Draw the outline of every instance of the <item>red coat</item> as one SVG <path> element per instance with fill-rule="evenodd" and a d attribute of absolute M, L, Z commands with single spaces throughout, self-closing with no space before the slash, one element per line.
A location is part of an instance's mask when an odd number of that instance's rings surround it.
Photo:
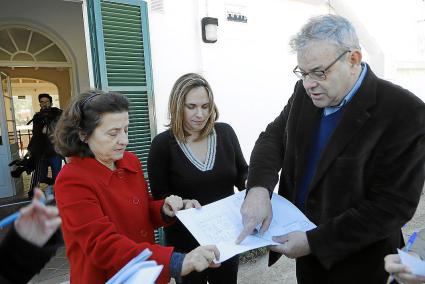
<path fill-rule="evenodd" d="M 73 157 L 70 163 L 64 166 L 56 180 L 55 187 L 56 199 L 62 221 L 62 228 L 71 270 L 71 283 L 86 284 L 104 283 L 128 262 L 146 248 L 150 249 L 154 253 L 150 259 L 164 265 L 163 270 L 156 283 L 167 283 L 169 279 L 169 264 L 173 248 L 154 245 L 154 229 L 164 225 L 160 212 L 164 200 L 153 201 L 149 195 L 140 162 L 134 154 L 125 151 L 124 158 L 116 162 L 116 170 L 112 171 L 108 168 L 93 158 L 87 158 Z"/>

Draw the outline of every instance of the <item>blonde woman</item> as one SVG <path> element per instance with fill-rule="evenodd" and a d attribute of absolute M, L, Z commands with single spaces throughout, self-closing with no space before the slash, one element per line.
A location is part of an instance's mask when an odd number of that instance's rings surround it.
<path fill-rule="evenodd" d="M 156 136 L 152 142 L 148 160 L 148 171 L 151 188 L 154 198 L 161 199 L 171 195 L 177 195 L 185 199 L 197 199 L 202 206 L 233 194 L 235 185 L 239 190 L 244 189 L 248 168 L 235 133 L 229 125 L 224 123 L 217 123 L 218 112 L 210 85 L 201 75 L 190 73 L 182 76 L 175 82 L 169 100 L 169 129 Z M 221 267 L 207 270 L 201 273 L 194 272 L 183 278 L 182 283 L 231 283 L 237 283 L 238 256 L 222 263 Z M 183 252 L 189 251 L 200 245 L 179 221 L 173 225 L 165 228 L 165 237 L 167 244 L 174 246 L 176 250 Z"/>

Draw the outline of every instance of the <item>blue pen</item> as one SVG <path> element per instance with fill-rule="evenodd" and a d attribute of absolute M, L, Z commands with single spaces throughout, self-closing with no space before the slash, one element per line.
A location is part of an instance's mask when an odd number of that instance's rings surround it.
<path fill-rule="evenodd" d="M 7 226 L 11 224 L 21 216 L 21 213 L 18 211 L 6 217 L 0 221 L 0 229 L 2 229 Z M 44 204 L 45 203 L 45 199 L 43 198 L 39 200 L 39 201 Z"/>
<path fill-rule="evenodd" d="M 417 232 L 414 232 L 409 238 L 406 245 L 401 251 L 408 252 L 414 243 L 417 235 Z M 388 279 L 387 284 L 390 284 L 394 279 L 391 273 Z"/>
<path fill-rule="evenodd" d="M 403 249 L 403 251 L 408 252 L 412 246 L 415 241 L 417 234 L 417 232 L 414 232 L 410 237 L 408 240 L 407 244 L 406 245 Z"/>

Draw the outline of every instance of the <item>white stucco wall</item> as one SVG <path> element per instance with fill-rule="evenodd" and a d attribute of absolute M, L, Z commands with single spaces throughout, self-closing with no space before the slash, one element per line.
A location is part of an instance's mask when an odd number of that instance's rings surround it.
<path fill-rule="evenodd" d="M 220 120 L 231 124 L 237 133 L 246 159 L 249 160 L 250 153 L 259 134 L 280 112 L 291 94 L 296 78 L 291 72 L 296 63 L 296 56 L 289 51 L 288 41 L 311 16 L 332 12 L 348 18 L 355 25 L 362 47 L 364 61 L 368 62 L 377 75 L 390 80 L 420 94 L 423 90 L 419 82 L 424 71 L 408 70 L 400 71 L 400 60 L 408 60 L 412 57 L 423 61 L 414 50 L 416 33 L 410 29 L 416 19 L 413 14 L 420 14 L 420 8 L 425 6 L 418 1 L 407 4 L 402 1 L 387 1 L 381 0 L 371 1 L 331 1 L 331 8 L 323 0 L 265 0 L 261 1 L 247 0 L 163 0 L 163 12 L 149 11 L 157 126 L 159 132 L 165 129 L 168 96 L 174 82 L 179 76 L 187 72 L 201 72 L 212 86 L 220 113 Z M 207 16 L 218 18 L 218 42 L 211 44 L 203 43 L 201 39 L 201 18 Z M 227 21 L 227 11 L 237 11 L 245 15 L 248 20 L 247 24 Z"/>
<path fill-rule="evenodd" d="M 363 0 L 355 1 L 333 1 L 335 7 L 338 8 L 342 15 L 347 14 L 353 15 L 356 19 L 369 34 L 368 39 L 376 43 L 375 53 L 370 59 L 372 67 L 376 71 L 378 75 L 411 91 L 420 98 L 425 101 L 425 89 L 422 82 L 425 74 L 425 2 L 420 0 L 403 1 L 389 0 L 377 0 L 373 1 Z M 382 56 L 382 61 L 375 64 L 376 54 L 377 50 Z"/>
<path fill-rule="evenodd" d="M 201 72 L 211 84 L 220 113 L 220 121 L 229 123 L 236 131 L 246 159 L 249 160 L 251 151 L 259 134 L 282 110 L 292 92 L 296 78 L 291 72 L 296 63 L 295 55 L 290 53 L 288 45 L 289 39 L 310 16 L 326 13 L 326 7 L 319 1 L 290 1 L 275 0 L 255 1 L 251 0 L 241 1 L 216 0 L 208 1 L 206 6 L 205 1 L 187 0 L 178 1 L 164 0 L 164 14 L 149 10 L 149 20 L 157 123 L 158 133 L 165 129 L 164 125 L 167 121 L 167 104 L 170 91 L 175 80 L 181 75 L 188 72 Z M 219 22 L 217 43 L 209 44 L 201 41 L 201 18 L 206 16 L 217 17 Z M 248 23 L 228 22 L 226 16 L 228 10 L 241 11 L 248 19 Z"/>
<path fill-rule="evenodd" d="M 200 21 L 198 21 L 198 0 L 185 0 L 181 1 L 165 0 L 165 13 L 160 13 L 150 10 L 149 13 L 149 28 L 151 49 L 155 99 L 155 107 L 158 132 L 165 129 L 164 125 L 167 121 L 167 112 L 168 96 L 175 81 L 180 75 L 190 72 L 201 72 L 200 31 Z"/>
<path fill-rule="evenodd" d="M 73 64 L 74 71 L 71 77 L 72 95 L 90 88 L 88 69 L 82 12 L 82 2 L 76 2 L 53 0 L 34 1 L 32 0 L 0 0 L 0 25 L 11 24 L 18 24 L 36 28 L 38 30 L 45 32 L 47 36 L 50 36 L 52 40 L 58 40 L 58 45 L 65 48 L 64 52 L 69 56 Z"/>

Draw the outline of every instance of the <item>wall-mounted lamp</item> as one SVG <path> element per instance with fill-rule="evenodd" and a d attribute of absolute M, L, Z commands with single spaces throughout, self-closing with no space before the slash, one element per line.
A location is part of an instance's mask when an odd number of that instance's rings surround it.
<path fill-rule="evenodd" d="M 217 41 L 217 35 L 218 19 L 216 18 L 209 17 L 205 17 L 201 19 L 202 33 L 202 38 L 205 43 L 213 43 Z"/>

